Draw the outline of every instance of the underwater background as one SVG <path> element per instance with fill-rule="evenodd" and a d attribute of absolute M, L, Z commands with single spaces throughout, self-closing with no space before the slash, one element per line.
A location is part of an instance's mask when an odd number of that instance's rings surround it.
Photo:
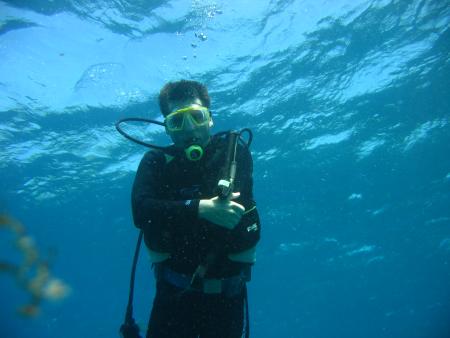
<path fill-rule="evenodd" d="M 38 316 L 19 315 L 17 311 L 31 297 L 13 274 L 0 270 L 0 338 L 116 337 L 125 314 L 132 257 L 137 236 L 130 212 L 131 187 L 139 161 L 147 149 L 125 139 L 116 132 L 114 123 L 124 117 L 160 118 L 157 102 L 158 91 L 168 80 L 193 79 L 205 83 L 210 91 L 216 131 L 248 127 L 253 130 L 254 190 L 262 222 L 262 237 L 249 290 L 251 337 L 450 338 L 450 1 L 442 0 L 216 0 L 91 1 L 83 0 L 17 0 L 0 2 L 0 212 L 21 222 L 53 274 L 70 286 L 70 295 L 55 302 L 42 300 Z M 154 282 L 146 252 L 142 250 L 137 273 L 134 312 L 138 324 L 145 329 L 154 293 Z M 0 267 L 23 264 L 23 254 L 17 247 L 15 232 L 0 226 Z M 170 144 L 161 126 L 129 124 L 126 129 L 138 138 L 160 145 Z"/>

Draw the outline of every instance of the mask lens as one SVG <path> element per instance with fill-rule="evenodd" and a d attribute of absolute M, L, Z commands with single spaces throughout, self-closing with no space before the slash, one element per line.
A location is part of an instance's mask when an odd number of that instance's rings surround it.
<path fill-rule="evenodd" d="M 182 129 L 184 118 L 184 114 L 182 113 L 176 113 L 178 114 L 173 114 L 173 115 L 166 119 L 166 123 L 167 127 L 171 130 L 178 130 Z"/>
<path fill-rule="evenodd" d="M 208 118 L 206 110 L 193 110 L 189 112 L 193 120 L 197 125 L 201 125 L 207 122 Z"/>

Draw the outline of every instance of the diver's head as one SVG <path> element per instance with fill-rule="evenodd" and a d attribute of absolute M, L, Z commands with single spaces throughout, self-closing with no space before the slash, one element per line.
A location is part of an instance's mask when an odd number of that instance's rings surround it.
<path fill-rule="evenodd" d="M 161 111 L 165 118 L 165 126 L 167 134 L 170 136 L 176 147 L 184 149 L 189 159 L 194 160 L 201 158 L 203 149 L 210 142 L 210 130 L 213 124 L 211 114 L 209 110 L 210 100 L 206 87 L 198 82 L 192 81 L 183 80 L 175 82 L 171 82 L 165 85 L 162 89 L 159 96 L 159 102 Z"/>

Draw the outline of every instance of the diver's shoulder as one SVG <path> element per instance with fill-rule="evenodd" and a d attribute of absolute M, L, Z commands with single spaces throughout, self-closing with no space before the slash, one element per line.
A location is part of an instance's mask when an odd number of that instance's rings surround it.
<path fill-rule="evenodd" d="M 163 151 L 158 149 L 149 149 L 143 156 L 141 160 L 141 162 L 154 165 L 161 164 L 165 162 L 165 155 Z"/>
<path fill-rule="evenodd" d="M 237 149 L 236 147 L 237 154 L 236 154 L 238 161 L 243 161 L 245 162 L 252 161 L 252 155 L 249 147 L 244 139 L 241 137 L 237 144 Z M 213 148 L 217 149 L 221 149 L 223 151 L 227 151 L 229 139 L 227 137 L 231 131 L 226 131 L 224 132 L 220 132 L 214 135 L 212 143 L 213 144 Z"/>
<path fill-rule="evenodd" d="M 252 156 L 250 148 L 247 144 L 244 144 L 240 142 L 238 144 L 237 150 L 238 156 L 246 161 L 252 161 Z"/>

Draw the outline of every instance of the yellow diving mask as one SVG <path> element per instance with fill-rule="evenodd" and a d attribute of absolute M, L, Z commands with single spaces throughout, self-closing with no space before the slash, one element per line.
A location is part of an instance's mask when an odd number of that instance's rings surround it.
<path fill-rule="evenodd" d="M 165 125 L 168 131 L 179 131 L 183 130 L 186 119 L 189 119 L 192 124 L 198 127 L 204 126 L 210 122 L 211 116 L 209 109 L 205 107 L 196 104 L 177 110 L 171 113 L 165 117 Z"/>

